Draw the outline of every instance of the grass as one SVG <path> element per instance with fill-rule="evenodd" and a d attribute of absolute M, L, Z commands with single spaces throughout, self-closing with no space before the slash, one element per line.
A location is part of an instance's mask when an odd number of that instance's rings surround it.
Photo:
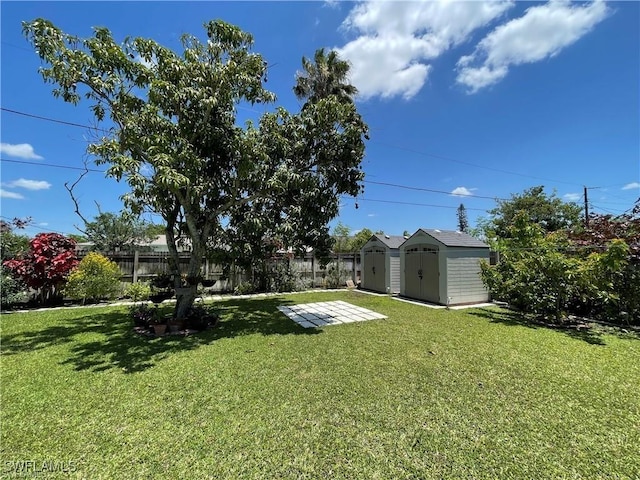
<path fill-rule="evenodd" d="M 336 292 L 220 301 L 221 327 L 198 336 L 149 339 L 133 335 L 125 308 L 92 308 L 2 315 L 1 374 L 2 412 L 1 469 L 6 478 L 32 460 L 38 468 L 72 463 L 71 472 L 49 473 L 45 478 L 137 479 L 158 478 L 424 479 L 433 478 L 640 478 L 640 340 L 632 335 L 601 333 L 574 333 L 529 326 L 513 313 L 495 308 L 458 311 L 435 310 L 356 292 Z M 309 330 L 301 328 L 275 310 L 278 305 L 340 299 L 383 313 L 389 319 Z"/>

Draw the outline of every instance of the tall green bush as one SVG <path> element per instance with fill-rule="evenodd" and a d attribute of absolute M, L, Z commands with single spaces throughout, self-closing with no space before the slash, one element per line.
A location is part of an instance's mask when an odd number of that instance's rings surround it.
<path fill-rule="evenodd" d="M 84 302 L 88 301 L 97 301 L 105 298 L 110 299 L 114 298 L 120 293 L 121 289 L 120 279 L 121 273 L 118 265 L 102 255 L 92 252 L 84 257 L 70 275 L 65 290 L 65 294 L 74 299 L 80 299 Z"/>
<path fill-rule="evenodd" d="M 0 304 L 3 309 L 7 309 L 12 307 L 17 303 L 26 300 L 27 296 L 27 287 L 19 280 L 14 278 L 11 274 L 5 267 L 0 265 Z"/>

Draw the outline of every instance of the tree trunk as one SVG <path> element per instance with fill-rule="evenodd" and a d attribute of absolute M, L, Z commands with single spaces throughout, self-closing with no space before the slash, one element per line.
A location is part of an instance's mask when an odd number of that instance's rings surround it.
<path fill-rule="evenodd" d="M 173 315 L 174 319 L 179 320 L 184 320 L 193 304 L 197 295 L 197 284 L 181 288 L 181 294 L 177 295 L 177 300 Z"/>

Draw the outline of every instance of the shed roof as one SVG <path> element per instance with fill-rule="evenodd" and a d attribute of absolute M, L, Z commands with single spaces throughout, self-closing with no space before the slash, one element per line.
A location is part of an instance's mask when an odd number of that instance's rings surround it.
<path fill-rule="evenodd" d="M 424 229 L 422 228 L 418 230 L 431 236 L 443 244 L 448 247 L 466 247 L 489 248 L 489 246 L 476 238 L 462 232 L 458 231 L 431 229 Z"/>
<path fill-rule="evenodd" d="M 396 249 L 400 247 L 400 245 L 406 241 L 406 238 L 403 236 L 392 236 L 381 234 L 374 234 L 372 238 L 375 237 L 389 248 Z"/>

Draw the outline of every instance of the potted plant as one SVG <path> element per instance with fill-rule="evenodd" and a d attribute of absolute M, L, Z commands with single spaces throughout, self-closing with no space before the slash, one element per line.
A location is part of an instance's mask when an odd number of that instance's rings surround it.
<path fill-rule="evenodd" d="M 133 319 L 135 329 L 141 331 L 145 331 L 151 328 L 158 336 L 164 334 L 167 326 L 159 314 L 157 304 L 152 307 L 145 303 L 133 305 L 130 309 L 130 313 Z"/>
<path fill-rule="evenodd" d="M 151 321 L 150 323 L 153 329 L 156 336 L 161 336 L 165 334 L 167 329 L 167 323 L 158 315 L 156 315 Z"/>

